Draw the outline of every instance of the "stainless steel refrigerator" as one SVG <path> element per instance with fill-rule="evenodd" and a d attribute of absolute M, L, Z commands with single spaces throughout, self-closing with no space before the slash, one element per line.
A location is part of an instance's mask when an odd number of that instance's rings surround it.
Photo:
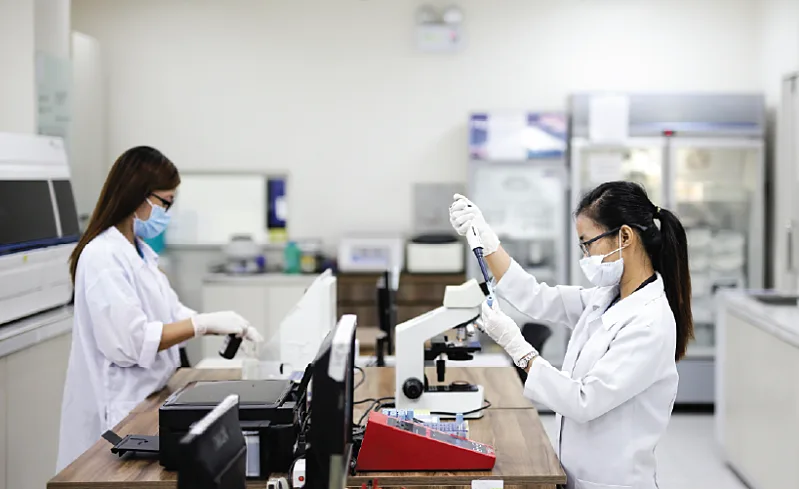
<path fill-rule="evenodd" d="M 715 293 L 722 288 L 760 288 L 764 287 L 765 237 L 765 181 L 764 158 L 765 119 L 764 97 L 756 94 L 703 94 L 617 95 L 615 105 L 596 102 L 606 94 L 579 94 L 570 99 L 572 118 L 570 149 L 572 184 L 571 206 L 575 207 L 583 193 L 605 181 L 617 179 L 639 182 L 645 187 L 653 203 L 676 212 L 687 231 L 693 296 L 692 301 L 696 339 L 689 347 L 687 357 L 677 365 L 681 375 L 677 402 L 687 404 L 713 404 L 715 343 Z M 571 228 L 571 264 L 581 259 L 575 229 Z M 610 138 L 603 139 L 597 123 L 616 124 Z M 584 283 L 579 267 L 571 267 L 571 283 Z M 597 114 L 610 105 L 612 114 Z"/>
<path fill-rule="evenodd" d="M 504 249 L 525 269 L 540 281 L 551 285 L 567 283 L 568 277 L 566 242 L 568 235 L 569 213 L 568 189 L 569 181 L 566 162 L 567 134 L 567 116 L 562 113 L 538 113 L 523 111 L 503 111 L 471 114 L 470 123 L 468 197 L 480 207 L 488 223 L 500 238 Z M 566 329 L 554 327 L 543 348 L 541 355 L 556 366 L 562 365 L 568 338 Z M 501 308 L 522 327 L 532 320 L 500 300 Z M 475 258 L 470 256 L 467 262 L 468 277 L 481 279 L 481 274 Z M 549 326 L 535 324 L 536 328 Z"/>

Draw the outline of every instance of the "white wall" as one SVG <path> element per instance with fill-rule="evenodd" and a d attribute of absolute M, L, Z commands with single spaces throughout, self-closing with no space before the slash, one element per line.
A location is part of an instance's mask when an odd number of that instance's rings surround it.
<path fill-rule="evenodd" d="M 0 132 L 17 132 L 30 133 L 36 130 L 36 111 L 34 65 L 35 42 L 34 37 L 34 0 L 0 0 Z"/>
<path fill-rule="evenodd" d="M 52 55 L 64 58 L 70 58 L 70 17 L 71 9 L 70 0 L 35 0 L 34 4 L 35 20 L 35 46 L 37 51 L 47 52 Z"/>
<path fill-rule="evenodd" d="M 103 62 L 101 46 L 96 39 L 75 31 L 72 35 L 72 60 L 73 76 L 70 160 L 72 171 L 72 183 L 79 215 L 90 214 L 96 203 L 108 170 L 106 143 L 107 143 L 106 75 Z"/>
<path fill-rule="evenodd" d="M 417 1 L 307 0 L 303 1 L 73 0 L 73 28 L 97 38 L 105 50 L 109 77 L 109 164 L 120 152 L 135 144 L 151 144 L 162 149 L 182 170 L 230 168 L 291 171 L 290 224 L 294 237 L 322 236 L 331 244 L 347 231 L 411 231 L 411 182 L 466 180 L 466 120 L 470 110 L 492 108 L 565 109 L 566 95 L 579 90 L 607 89 L 650 91 L 759 91 L 763 83 L 758 67 L 756 0 L 614 0 L 600 1 L 464 0 L 456 2 L 465 11 L 468 46 L 461 55 L 422 55 L 413 48 L 413 17 Z"/>

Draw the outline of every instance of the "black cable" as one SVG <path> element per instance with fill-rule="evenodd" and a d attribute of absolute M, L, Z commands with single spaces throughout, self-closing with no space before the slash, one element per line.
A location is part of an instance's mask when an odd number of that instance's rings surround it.
<path fill-rule="evenodd" d="M 485 405 L 480 408 L 465 412 L 461 413 L 441 412 L 432 412 L 429 414 L 433 415 L 444 416 L 456 417 L 457 414 L 468 415 L 476 413 L 482 411 L 491 407 L 492 405 L 486 398 L 484 400 Z"/>
<path fill-rule="evenodd" d="M 361 378 L 357 384 L 353 387 L 353 391 L 359 387 L 364 383 L 366 378 L 366 374 L 364 370 L 360 367 L 355 365 L 354 369 L 358 371 L 362 374 Z"/>
<path fill-rule="evenodd" d="M 361 427 L 365 419 L 366 419 L 370 412 L 375 411 L 379 409 L 384 406 L 383 401 L 394 400 L 393 396 L 389 397 L 385 397 L 373 400 L 372 404 L 363 414 L 356 425 Z"/>

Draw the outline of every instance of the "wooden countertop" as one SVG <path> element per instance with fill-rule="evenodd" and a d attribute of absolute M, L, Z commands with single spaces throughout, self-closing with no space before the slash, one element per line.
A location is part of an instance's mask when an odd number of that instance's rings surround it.
<path fill-rule="evenodd" d="M 494 445 L 498 456 L 495 468 L 490 472 L 434 472 L 360 473 L 350 479 L 351 485 L 358 486 L 363 482 L 377 478 L 381 486 L 455 486 L 470 485 L 471 480 L 479 478 L 495 478 L 504 480 L 506 486 L 523 485 L 551 489 L 557 484 L 565 483 L 566 478 L 541 423 L 536 410 L 521 395 L 521 385 L 513 368 L 487 367 L 483 368 L 452 368 L 447 370 L 447 378 L 481 383 L 485 387 L 486 397 L 494 403 L 481 420 L 470 420 L 470 439 Z M 156 458 L 118 457 L 110 453 L 110 445 L 101 439 L 74 462 L 48 482 L 47 489 L 68 488 L 117 489 L 126 488 L 176 488 L 176 473 L 163 470 Z M 240 371 L 236 369 L 181 369 L 170 380 L 166 388 L 146 400 L 134 409 L 114 430 L 122 436 L 129 434 L 155 435 L 158 431 L 158 408 L 173 391 L 190 382 L 200 380 L 226 380 L 240 378 Z M 370 367 L 365 369 L 366 377 L 364 382 L 355 392 L 356 399 L 392 396 L 394 389 L 394 369 Z M 267 481 L 250 481 L 247 488 L 265 488 Z M 356 412 L 363 412 L 361 406 L 356 406 Z"/>

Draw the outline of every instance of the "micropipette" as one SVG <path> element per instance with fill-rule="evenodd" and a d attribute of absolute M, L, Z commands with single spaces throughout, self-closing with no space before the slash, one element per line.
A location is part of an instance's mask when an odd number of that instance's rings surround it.
<path fill-rule="evenodd" d="M 489 307 L 493 306 L 494 295 L 490 280 L 488 269 L 484 258 L 483 251 L 484 249 L 482 241 L 476 228 L 472 225 L 466 235 L 468 244 L 476 257 L 489 292 L 487 300 Z"/>

